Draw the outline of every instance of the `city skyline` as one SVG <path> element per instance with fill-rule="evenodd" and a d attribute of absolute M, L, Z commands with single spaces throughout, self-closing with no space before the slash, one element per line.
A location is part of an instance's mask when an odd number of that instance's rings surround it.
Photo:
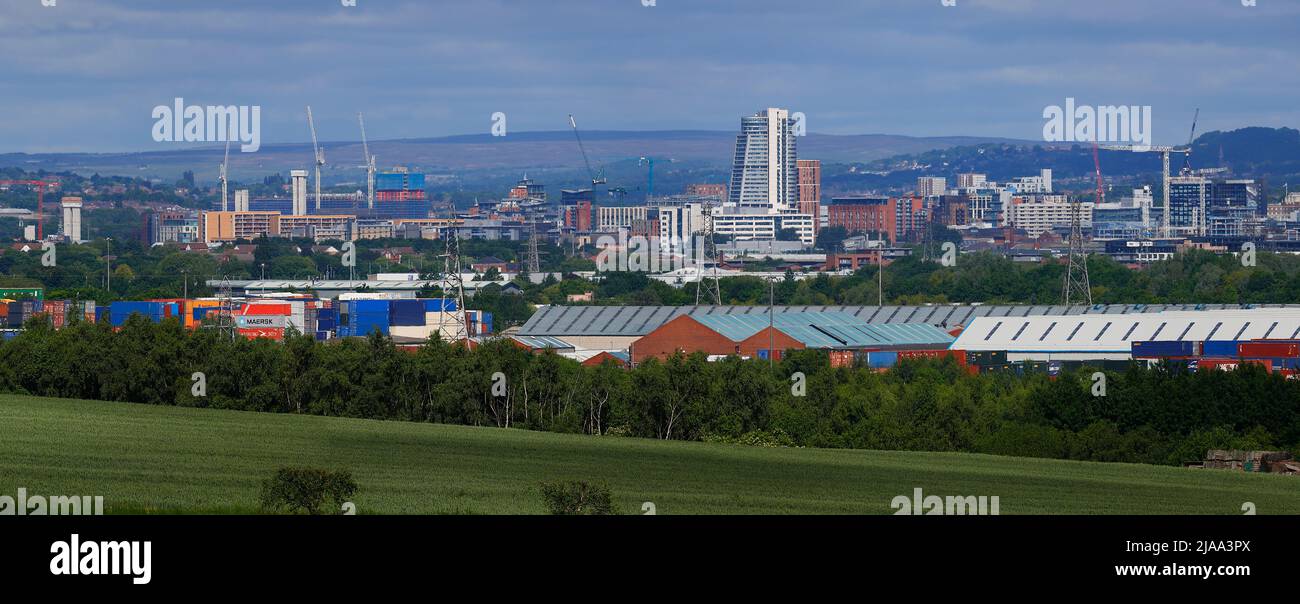
<path fill-rule="evenodd" d="M 808 132 L 832 134 L 882 133 L 915 136 L 994 136 L 1032 140 L 1042 138 L 1044 108 L 1075 98 L 1080 104 L 1151 106 L 1156 144 L 1184 143 L 1196 108 L 1202 109 L 1200 131 L 1300 124 L 1300 75 L 1293 70 L 1300 5 L 1262 1 L 1252 8 L 1221 0 L 1155 0 L 1138 5 L 1112 0 L 1076 5 L 1048 0 L 959 0 L 955 6 L 924 2 L 826 0 L 813 7 L 768 0 L 685 3 L 598 2 L 530 3 L 507 1 L 426 3 L 359 0 L 355 8 L 322 1 L 291 0 L 270 7 L 249 0 L 180 8 L 161 1 L 79 3 L 61 0 L 52 8 L 26 2 L 0 17 L 0 48 L 17 60 L 5 82 L 0 152 L 105 152 L 173 149 L 194 143 L 159 143 L 151 139 L 152 109 L 178 98 L 200 105 L 260 106 L 264 143 L 296 143 L 310 140 L 304 108 L 312 104 L 322 140 L 356 140 L 356 112 L 365 112 L 370 139 L 378 140 L 490 133 L 496 112 L 504 115 L 509 132 L 564 130 L 569 112 L 578 116 L 585 130 L 732 130 L 737 117 L 767 106 L 805 113 Z"/>

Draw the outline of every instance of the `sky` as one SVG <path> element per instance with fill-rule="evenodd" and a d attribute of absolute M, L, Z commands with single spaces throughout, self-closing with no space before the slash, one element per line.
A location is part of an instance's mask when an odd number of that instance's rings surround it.
<path fill-rule="evenodd" d="M 339 0 L 0 0 L 0 153 L 151 151 L 192 144 L 154 141 L 153 109 L 182 97 L 186 104 L 259 106 L 262 143 L 310 141 L 305 107 L 311 104 L 321 140 L 358 140 L 357 112 L 363 112 L 370 140 L 490 133 L 493 113 L 505 113 L 505 131 L 565 130 L 572 112 L 584 130 L 738 130 L 740 117 L 770 106 L 804 112 L 809 132 L 836 134 L 964 135 L 1043 139 L 1044 109 L 1073 97 L 1079 105 L 1150 105 L 1156 144 L 1185 144 L 1196 108 L 1202 109 L 1198 132 L 1254 126 L 1300 127 L 1300 0 L 356 0 L 353 8 Z"/>

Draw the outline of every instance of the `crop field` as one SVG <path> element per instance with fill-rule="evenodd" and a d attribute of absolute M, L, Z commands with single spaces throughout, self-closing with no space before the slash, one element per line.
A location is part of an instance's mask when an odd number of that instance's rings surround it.
<path fill-rule="evenodd" d="M 545 514 L 539 483 L 576 478 L 608 484 L 622 513 L 639 513 L 644 502 L 653 502 L 658 514 L 891 514 L 891 499 L 922 489 L 925 495 L 999 497 L 1001 514 L 1240 514 L 1244 502 L 1254 503 L 1259 513 L 1300 514 L 1300 478 L 1126 464 L 1106 464 L 945 453 L 760 448 L 731 445 L 556 434 L 518 430 L 268 414 L 0 395 L 0 495 L 14 496 L 20 487 L 32 495 L 103 495 L 107 513 L 257 513 L 261 481 L 283 466 L 306 466 L 350 470 L 360 487 L 354 503 L 361 514 Z"/>

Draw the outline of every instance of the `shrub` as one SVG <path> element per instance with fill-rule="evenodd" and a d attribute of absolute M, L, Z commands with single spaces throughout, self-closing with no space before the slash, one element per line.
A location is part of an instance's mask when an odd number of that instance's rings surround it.
<path fill-rule="evenodd" d="M 313 468 L 281 468 L 274 476 L 263 482 L 260 501 L 264 510 L 271 512 L 303 513 L 317 515 L 327 513 L 340 514 L 343 504 L 353 497 L 358 488 L 349 471 L 331 471 Z M 331 503 L 329 507 L 323 507 L 327 502 Z"/>
<path fill-rule="evenodd" d="M 609 515 L 616 514 L 610 491 L 607 486 L 592 484 L 585 481 L 566 481 L 554 483 L 541 483 L 541 491 L 550 513 L 556 515 Z"/>

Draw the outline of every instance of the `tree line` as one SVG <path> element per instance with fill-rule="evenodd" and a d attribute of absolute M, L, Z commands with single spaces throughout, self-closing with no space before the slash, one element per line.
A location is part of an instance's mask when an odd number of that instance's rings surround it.
<path fill-rule="evenodd" d="M 1289 449 L 1300 447 L 1300 383 L 1251 367 L 1233 372 L 1188 372 L 1162 367 L 1107 372 L 1106 397 L 1093 397 L 1091 367 L 1049 378 L 1045 375 L 970 374 L 950 361 L 910 361 L 884 374 L 862 368 L 832 368 L 823 350 L 792 351 L 777 364 L 733 358 L 711 363 L 700 353 L 648 361 L 628 370 L 612 362 L 592 367 L 550 353 L 533 354 L 505 340 L 488 341 L 472 350 L 434 340 L 410 351 L 379 335 L 323 343 L 293 333 L 283 342 L 235 338 L 214 329 L 187 330 L 171 319 L 157 325 L 135 316 L 118 332 L 105 324 L 78 323 L 58 331 L 35 322 L 18 337 L 0 344 L 0 391 L 42 396 L 298 414 L 486 426 L 597 435 L 728 442 L 778 446 L 966 452 L 1067 459 L 1172 464 L 1201 459 L 1208 448 Z"/>

